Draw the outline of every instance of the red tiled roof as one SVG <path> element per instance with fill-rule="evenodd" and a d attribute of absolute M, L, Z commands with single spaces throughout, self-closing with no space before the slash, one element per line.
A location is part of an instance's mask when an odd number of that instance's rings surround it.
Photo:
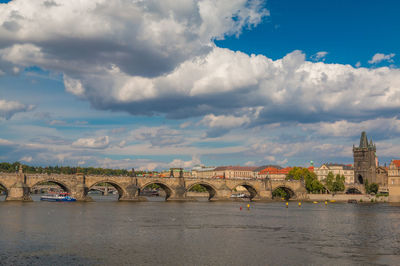
<path fill-rule="evenodd" d="M 214 171 L 222 171 L 229 170 L 246 171 L 253 171 L 259 167 L 255 166 L 221 166 L 216 168 L 215 167 Z"/>
<path fill-rule="evenodd" d="M 272 167 L 268 167 L 264 169 L 259 172 L 259 174 L 288 174 L 291 169 L 292 169 L 291 167 L 287 167 L 283 169 L 279 169 Z"/>
<path fill-rule="evenodd" d="M 396 167 L 400 167 L 400 160 L 392 160 L 392 161 L 395 165 Z"/>

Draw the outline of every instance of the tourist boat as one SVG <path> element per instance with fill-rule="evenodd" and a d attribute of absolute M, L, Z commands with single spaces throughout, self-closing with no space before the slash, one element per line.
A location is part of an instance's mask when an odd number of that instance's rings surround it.
<path fill-rule="evenodd" d="M 69 197 L 69 193 L 59 193 L 57 194 L 53 194 L 41 196 L 41 201 L 59 202 L 72 202 L 76 201 L 76 199 L 70 196 Z"/>
<path fill-rule="evenodd" d="M 231 198 L 246 198 L 246 194 L 242 193 L 237 193 L 239 194 L 233 194 L 232 193 Z"/>

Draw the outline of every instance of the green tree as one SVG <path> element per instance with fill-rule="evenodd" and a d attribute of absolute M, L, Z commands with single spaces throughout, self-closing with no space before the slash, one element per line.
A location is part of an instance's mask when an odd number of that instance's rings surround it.
<path fill-rule="evenodd" d="M 285 198 L 283 199 L 287 200 L 291 197 L 290 196 L 283 188 L 279 188 L 275 189 L 272 193 L 272 197 L 275 198 Z"/>
<path fill-rule="evenodd" d="M 370 185 L 368 180 L 365 180 L 365 189 L 367 194 L 375 193 L 375 194 L 377 193 L 379 189 L 379 185 L 375 183 L 371 183 Z"/>
<path fill-rule="evenodd" d="M 367 194 L 370 194 L 369 182 L 367 178 L 364 183 L 364 186 Z"/>
<path fill-rule="evenodd" d="M 333 186 L 335 179 L 335 178 L 332 172 L 329 172 L 325 180 L 326 186 L 329 191 L 333 191 Z"/>
<path fill-rule="evenodd" d="M 193 186 L 190 190 L 190 191 L 197 192 L 207 192 L 207 189 L 203 186 L 199 184 L 197 184 Z"/>
<path fill-rule="evenodd" d="M 377 194 L 377 193 L 379 189 L 379 185 L 375 183 L 371 183 L 370 188 L 371 193 L 373 193 Z"/>
<path fill-rule="evenodd" d="M 340 191 L 344 191 L 345 190 L 345 186 L 344 181 L 345 183 L 345 177 L 343 175 L 341 176 L 338 174 L 337 174 L 334 182 L 333 183 L 332 187 L 332 191 L 336 192 Z"/>
<path fill-rule="evenodd" d="M 311 172 L 306 168 L 298 167 L 293 167 L 289 172 L 286 178 L 288 180 L 300 180 L 304 181 L 306 189 L 309 193 L 319 193 L 323 191 L 323 186 L 321 182 L 319 182 L 315 173 Z"/>

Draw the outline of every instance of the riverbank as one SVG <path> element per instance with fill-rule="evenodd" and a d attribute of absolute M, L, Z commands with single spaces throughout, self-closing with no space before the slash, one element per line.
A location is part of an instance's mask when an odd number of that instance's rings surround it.
<path fill-rule="evenodd" d="M 388 202 L 388 197 L 386 196 L 382 196 L 378 197 L 374 195 L 354 194 L 308 194 L 308 199 L 304 201 L 326 201 L 324 200 L 330 201 L 343 202 L 347 202 L 350 200 L 354 200 L 358 202 Z"/>

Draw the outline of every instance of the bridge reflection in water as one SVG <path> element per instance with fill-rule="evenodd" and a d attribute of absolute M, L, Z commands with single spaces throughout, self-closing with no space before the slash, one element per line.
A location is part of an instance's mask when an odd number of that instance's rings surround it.
<path fill-rule="evenodd" d="M 190 191 L 196 186 L 202 186 L 208 193 L 208 200 L 215 201 L 230 200 L 237 187 L 241 186 L 245 188 L 248 192 L 250 199 L 254 201 L 271 200 L 273 191 L 278 188 L 283 188 L 289 192 L 293 199 L 304 199 L 307 195 L 303 182 L 299 181 L 242 179 L 210 179 L 175 177 L 167 178 L 116 176 L 83 175 L 81 174 L 74 175 L 52 174 L 28 174 L 20 172 L 18 173 L 0 173 L 0 185 L 7 194 L 6 200 L 11 201 L 31 201 L 31 193 L 37 189 L 39 184 L 55 184 L 65 191 L 69 193 L 79 201 L 88 201 L 92 200 L 88 192 L 95 190 L 105 193 L 112 191 L 117 191 L 119 201 L 140 201 L 146 199 L 141 194 L 146 188 L 155 186 L 162 189 L 165 194 L 165 200 L 170 201 L 179 201 L 192 200 Z"/>

